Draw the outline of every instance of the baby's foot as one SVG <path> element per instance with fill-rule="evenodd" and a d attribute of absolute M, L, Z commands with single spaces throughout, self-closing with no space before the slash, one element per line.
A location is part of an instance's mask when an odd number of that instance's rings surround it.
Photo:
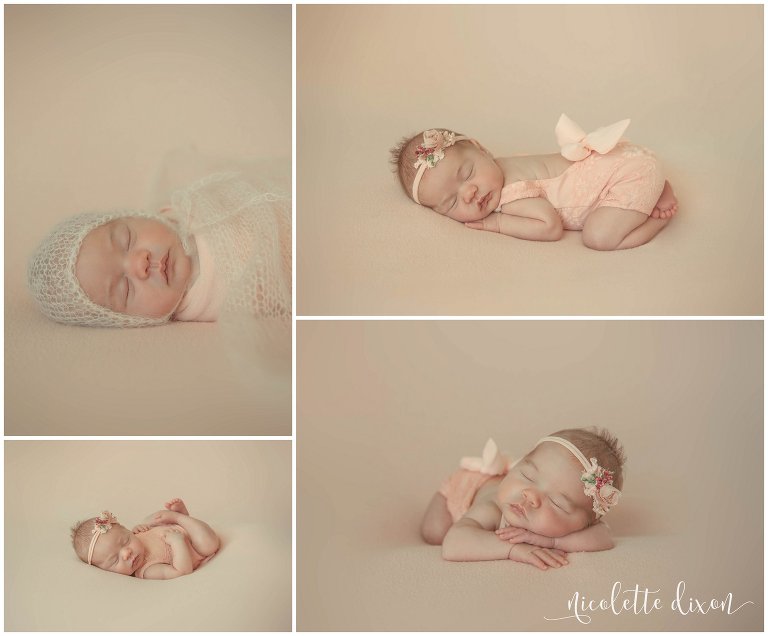
<path fill-rule="evenodd" d="M 169 510 L 183 514 L 188 516 L 189 513 L 182 499 L 178 498 L 174 498 L 164 504 L 164 507 Z"/>
<path fill-rule="evenodd" d="M 677 200 L 668 181 L 665 181 L 664 188 L 655 207 L 650 216 L 653 218 L 667 219 L 672 217 L 677 211 Z"/>

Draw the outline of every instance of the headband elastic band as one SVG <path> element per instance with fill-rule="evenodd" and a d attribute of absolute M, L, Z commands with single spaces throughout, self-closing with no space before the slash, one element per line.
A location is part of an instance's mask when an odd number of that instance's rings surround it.
<path fill-rule="evenodd" d="M 573 444 L 569 441 L 563 438 L 551 436 L 547 436 L 540 439 L 536 444 L 536 447 L 543 442 L 549 441 L 557 443 L 567 448 L 581 463 L 585 470 L 590 470 L 590 463 L 582 452 Z"/>
<path fill-rule="evenodd" d="M 100 517 L 94 518 L 94 527 L 92 531 L 93 536 L 90 543 L 88 553 L 88 565 L 92 565 L 92 559 L 93 553 L 97 540 L 101 535 L 106 533 L 111 529 L 112 525 L 117 523 L 116 517 L 108 511 L 103 511 Z"/>

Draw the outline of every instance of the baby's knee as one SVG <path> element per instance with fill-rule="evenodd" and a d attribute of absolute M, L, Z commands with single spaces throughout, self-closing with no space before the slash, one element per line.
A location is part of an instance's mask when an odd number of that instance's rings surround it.
<path fill-rule="evenodd" d="M 210 556 L 216 553 L 220 546 L 220 540 L 216 533 L 210 530 L 197 540 L 194 546 L 196 551 L 203 556 Z"/>
<path fill-rule="evenodd" d="M 582 231 L 582 241 L 585 246 L 593 250 L 608 251 L 616 249 L 618 242 L 614 234 L 607 229 L 604 225 L 598 224 L 586 225 Z"/>
<path fill-rule="evenodd" d="M 421 532 L 421 536 L 426 543 L 432 545 L 441 545 L 445 536 L 450 528 L 450 524 L 445 524 L 442 520 L 426 520 L 422 523 Z"/>

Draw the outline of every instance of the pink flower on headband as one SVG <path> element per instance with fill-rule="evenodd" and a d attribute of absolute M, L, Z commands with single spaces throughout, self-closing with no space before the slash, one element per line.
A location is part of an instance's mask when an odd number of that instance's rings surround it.
<path fill-rule="evenodd" d="M 607 513 L 611 507 L 617 504 L 620 496 L 621 492 L 613 486 L 613 473 L 597 464 L 596 458 L 591 458 L 590 462 L 591 464 L 590 468 L 581 475 L 581 480 L 584 484 L 584 493 L 593 499 L 593 510 L 598 517 Z"/>
<path fill-rule="evenodd" d="M 423 142 L 417 147 L 415 153 L 418 159 L 414 164 L 414 168 L 418 168 L 424 163 L 428 168 L 432 168 L 436 166 L 437 162 L 444 158 L 444 149 L 449 147 L 456 143 L 455 137 L 455 133 L 446 130 L 442 131 L 431 129 L 423 132 Z"/>
<path fill-rule="evenodd" d="M 117 519 L 110 511 L 103 511 L 99 517 L 94 520 L 94 528 L 92 532 L 93 534 L 100 533 L 105 533 L 109 531 L 113 524 L 117 524 Z"/>

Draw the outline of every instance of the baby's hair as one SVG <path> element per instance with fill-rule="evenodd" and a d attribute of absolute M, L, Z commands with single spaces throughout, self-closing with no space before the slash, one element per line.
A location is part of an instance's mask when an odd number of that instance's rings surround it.
<path fill-rule="evenodd" d="M 551 436 L 561 437 L 573 443 L 585 456 L 588 460 L 593 457 L 597 459 L 599 465 L 613 473 L 613 485 L 621 491 L 623 487 L 624 467 L 626 460 L 624 449 L 617 438 L 605 429 L 599 429 L 595 426 L 590 428 L 566 429 L 551 434 Z"/>
<path fill-rule="evenodd" d="M 416 161 L 416 149 L 423 140 L 423 132 L 420 132 L 410 137 L 403 137 L 397 145 L 390 149 L 390 162 L 393 171 L 397 174 L 400 184 L 410 199 L 412 186 L 417 170 L 413 165 Z M 464 134 L 454 131 L 456 136 L 462 136 Z M 468 141 L 460 141 L 456 143 L 471 143 Z M 438 128 L 437 130 L 451 130 L 444 128 Z"/>

